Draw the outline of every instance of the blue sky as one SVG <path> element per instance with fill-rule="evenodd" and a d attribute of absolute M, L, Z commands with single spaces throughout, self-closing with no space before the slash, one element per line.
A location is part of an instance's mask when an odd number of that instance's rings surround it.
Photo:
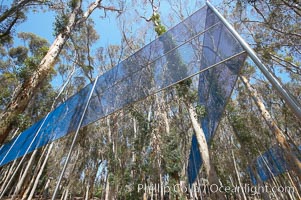
<path fill-rule="evenodd" d="M 46 39 L 51 43 L 54 39 L 53 34 L 53 25 L 55 18 L 56 14 L 52 11 L 41 11 L 39 10 L 36 12 L 31 11 L 27 13 L 27 20 L 21 24 L 16 27 L 16 33 L 21 32 L 31 32 L 42 37 Z M 101 46 L 105 46 L 109 44 L 119 44 L 122 36 L 119 30 L 118 23 L 118 19 L 115 18 L 116 14 L 111 12 L 107 12 L 107 17 L 103 19 L 104 14 L 103 10 L 98 10 L 94 11 L 90 17 L 94 20 L 96 29 L 100 36 L 100 39 L 98 45 Z M 180 22 L 176 15 L 170 8 L 170 4 L 166 1 L 162 0 L 160 5 L 159 12 L 164 13 L 173 13 L 175 17 L 174 16 L 174 21 L 164 20 L 163 19 L 163 23 L 169 27 L 174 25 Z M 126 6 L 126 12 L 136 12 L 143 16 L 148 17 L 151 15 L 151 8 L 149 4 L 144 7 L 131 7 L 130 5 Z M 183 12 L 186 17 L 200 8 L 205 4 L 205 0 L 201 3 L 201 1 L 193 0 L 191 1 L 191 5 L 186 5 Z M 136 21 L 141 21 L 146 24 L 147 22 L 141 19 L 136 19 Z M 18 40 L 16 37 L 16 44 L 18 44 Z M 217 1 L 212 1 L 215 5 Z M 133 28 L 139 28 L 138 26 Z"/>
<path fill-rule="evenodd" d="M 100 37 L 100 39 L 91 47 L 92 51 L 100 47 L 106 47 L 110 45 L 121 44 L 122 36 L 120 29 L 120 19 L 125 19 L 131 25 L 127 34 L 134 37 L 139 36 L 138 32 L 142 29 L 148 26 L 152 28 L 145 37 L 147 37 L 145 41 L 148 43 L 155 39 L 156 35 L 153 30 L 151 22 L 146 22 L 141 16 L 148 18 L 151 16 L 152 12 L 151 7 L 149 3 L 142 5 L 138 3 L 131 5 L 127 2 L 125 9 L 124 16 L 116 19 L 117 13 L 106 11 L 106 18 L 104 11 L 100 9 L 96 9 L 90 16 L 93 20 L 95 24 L 95 28 Z M 30 10 L 27 14 L 27 20 L 15 28 L 15 33 L 14 46 L 24 45 L 21 40 L 17 37 L 17 33 L 24 32 L 31 32 L 39 36 L 48 40 L 50 45 L 54 40 L 53 32 L 56 13 L 45 9 L 43 11 L 39 10 L 35 11 Z M 167 0 L 161 0 L 160 6 L 158 12 L 161 13 L 163 24 L 169 28 L 175 25 L 181 21 L 176 13 L 171 8 Z M 188 16 L 203 6 L 205 2 L 201 3 L 196 0 L 191 0 L 189 5 L 185 4 L 185 8 L 183 8 L 183 13 L 186 18 Z M 58 88 L 62 83 L 61 77 L 56 77 L 52 82 L 54 86 Z M 103 1 L 103 4 L 109 5 L 112 3 Z"/>
<path fill-rule="evenodd" d="M 27 16 L 27 20 L 23 23 L 17 26 L 16 31 L 17 33 L 22 32 L 30 32 L 35 33 L 35 34 L 48 40 L 49 41 L 53 41 L 54 39 L 53 35 L 52 34 L 53 26 L 52 26 L 54 19 L 54 12 L 29 12 Z"/>
<path fill-rule="evenodd" d="M 100 39 L 93 45 L 92 50 L 101 47 L 105 47 L 109 45 L 119 44 L 121 43 L 122 35 L 120 29 L 118 25 L 118 19 L 116 19 L 116 14 L 111 12 L 107 12 L 107 17 L 104 18 L 104 11 L 99 9 L 94 11 L 90 17 L 94 20 L 95 24 L 95 28 L 99 35 L 100 35 Z M 55 18 L 56 14 L 52 11 L 47 11 L 42 12 L 39 10 L 36 12 L 30 11 L 27 15 L 27 20 L 21 24 L 16 27 L 16 33 L 23 32 L 31 32 L 44 38 L 48 40 L 50 44 L 54 41 L 53 30 L 53 25 Z M 133 33 L 128 33 L 134 35 L 139 30 L 140 26 L 145 26 L 149 23 L 139 17 L 139 16 L 149 17 L 151 14 L 151 8 L 149 4 L 146 4 L 144 8 L 138 7 L 132 7 L 128 4 L 125 8 L 127 13 L 136 13 L 136 16 L 129 16 L 130 20 L 134 20 L 135 21 L 132 25 L 131 29 Z M 160 5 L 159 12 L 162 13 L 171 14 L 172 20 L 168 17 L 162 17 L 163 24 L 170 28 L 179 22 L 180 20 L 175 12 L 173 12 L 168 2 L 163 0 Z M 192 0 L 190 5 L 185 5 L 185 8 L 183 8 L 183 12 L 185 17 L 202 7 L 205 3 L 205 1 L 194 1 Z M 287 76 L 288 75 L 277 73 L 285 83 L 288 81 Z M 219 0 L 214 0 L 210 2 L 220 8 Z M 23 45 L 19 39 L 15 36 L 15 45 Z M 153 34 L 148 36 L 148 42 L 154 39 L 157 35 Z"/>
<path fill-rule="evenodd" d="M 48 40 L 51 45 L 54 39 L 53 32 L 54 26 L 53 26 L 56 14 L 52 11 L 48 11 L 46 12 L 29 12 L 27 15 L 27 20 L 21 24 L 16 27 L 16 33 L 23 32 L 31 32 L 39 36 Z M 97 32 L 101 35 L 101 39 L 99 40 L 100 44 L 98 45 L 111 44 L 116 44 L 120 43 L 120 39 L 121 39 L 115 19 L 111 17 L 105 18 L 100 18 L 101 14 L 100 15 L 99 12 L 94 12 L 90 17 L 93 18 L 96 25 Z M 16 46 L 20 42 L 16 36 L 15 40 Z"/>

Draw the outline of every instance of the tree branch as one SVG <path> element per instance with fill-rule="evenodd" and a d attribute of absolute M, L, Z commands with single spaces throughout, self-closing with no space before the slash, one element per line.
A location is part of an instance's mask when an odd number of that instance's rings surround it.
<path fill-rule="evenodd" d="M 112 6 L 105 6 L 99 5 L 98 7 L 105 10 L 116 12 L 118 12 L 118 14 L 121 14 L 123 11 L 123 9 L 118 9 Z"/>
<path fill-rule="evenodd" d="M 91 14 L 95 9 L 99 7 L 102 1 L 103 0 L 95 0 L 95 2 L 91 4 L 90 5 L 86 11 L 83 15 L 76 23 L 77 25 L 85 21 Z"/>

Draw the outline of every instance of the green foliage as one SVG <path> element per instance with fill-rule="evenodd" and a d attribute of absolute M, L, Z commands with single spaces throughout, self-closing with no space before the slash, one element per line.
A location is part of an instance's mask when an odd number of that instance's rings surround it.
<path fill-rule="evenodd" d="M 20 114 L 16 116 L 14 120 L 14 123 L 16 127 L 19 127 L 19 130 L 22 131 L 29 127 L 30 126 L 32 122 L 30 117 L 28 115 L 22 114 Z"/>
<path fill-rule="evenodd" d="M 38 60 L 32 57 L 27 58 L 24 62 L 24 66 L 20 68 L 19 68 L 18 72 L 18 76 L 23 80 L 27 80 L 36 69 L 38 68 L 39 62 Z"/>
<path fill-rule="evenodd" d="M 48 49 L 49 44 L 47 40 L 38 36 L 33 33 L 21 32 L 22 33 L 18 33 L 18 37 L 24 41 L 25 42 L 26 42 L 29 48 L 30 53 L 34 56 L 44 56 Z"/>
<path fill-rule="evenodd" d="M 24 60 L 23 64 L 18 70 L 17 74 L 20 79 L 24 82 L 25 81 L 29 78 L 31 77 L 32 73 L 38 69 L 40 62 L 43 57 L 47 52 L 49 48 L 44 46 L 39 49 L 40 51 L 35 52 L 37 55 L 33 57 L 28 57 Z"/>
<path fill-rule="evenodd" d="M 12 47 L 9 51 L 9 56 L 14 59 L 16 60 L 16 64 L 19 65 L 21 65 L 25 60 L 27 58 L 28 50 L 26 47 L 20 46 L 19 47 L 13 48 Z"/>
<path fill-rule="evenodd" d="M 161 25 L 159 25 L 155 27 L 155 31 L 156 31 L 158 35 L 161 35 L 166 32 L 166 30 L 165 26 L 164 26 L 160 24 Z"/>
<path fill-rule="evenodd" d="M 195 108 L 195 111 L 197 115 L 201 118 L 205 117 L 207 113 L 206 114 L 206 110 L 205 106 L 201 105 L 197 105 Z"/>
<path fill-rule="evenodd" d="M 55 36 L 59 35 L 59 34 L 64 32 L 66 27 L 68 24 L 68 16 L 64 14 L 60 14 L 62 15 L 57 15 L 55 18 L 54 27 L 54 31 L 53 35 Z"/>
<path fill-rule="evenodd" d="M 162 25 L 162 23 L 160 19 L 160 15 L 158 13 L 154 13 L 151 18 L 150 18 L 153 23 L 154 23 L 155 29 L 155 30 L 158 35 L 159 36 L 165 33 L 166 31 L 166 29 L 164 25 Z"/>
<path fill-rule="evenodd" d="M 181 152 L 179 148 L 179 144 L 177 138 L 177 133 L 172 133 L 170 134 L 165 136 L 164 139 L 163 138 L 165 144 L 163 148 L 164 162 L 164 166 L 166 173 L 170 174 L 172 176 L 176 176 L 181 170 Z"/>
<path fill-rule="evenodd" d="M 70 9 L 73 10 L 76 8 L 76 7 L 79 1 L 80 0 L 70 0 L 68 3 L 68 7 L 72 8 Z"/>
<path fill-rule="evenodd" d="M 0 24 L 1 22 L 0 31 L 0 43 L 2 44 L 11 42 L 13 40 L 13 36 L 12 34 L 14 31 L 14 27 L 19 24 L 25 21 L 26 20 L 26 16 L 24 12 L 24 10 L 18 9 L 8 8 L 6 9 L 1 3 L 0 16 Z"/>
<path fill-rule="evenodd" d="M 185 101 L 192 102 L 196 99 L 197 95 L 197 91 L 192 91 L 190 88 L 192 84 L 192 79 L 190 78 L 188 79 L 186 79 L 178 83 L 176 86 L 177 93 L 179 97 L 184 99 Z"/>
<path fill-rule="evenodd" d="M 229 113 L 229 118 L 234 131 L 235 131 L 238 137 L 239 141 L 242 145 L 247 145 L 253 142 L 252 136 L 251 136 L 246 123 L 247 121 L 246 116 L 240 114 L 238 110 L 230 104 L 226 106 L 226 108 Z"/>
<path fill-rule="evenodd" d="M 151 18 L 152 21 L 155 22 L 160 22 L 161 21 L 160 16 L 158 13 L 154 13 Z"/>
<path fill-rule="evenodd" d="M 17 78 L 15 74 L 9 72 L 5 72 L 0 75 L 0 81 L 1 85 L 0 90 L 0 107 L 1 109 L 5 107 L 5 105 L 6 105 L 10 102 L 11 98 L 11 93 L 15 86 L 17 82 Z"/>
<path fill-rule="evenodd" d="M 283 59 L 288 62 L 293 62 L 293 57 L 291 56 L 287 56 Z"/>
<path fill-rule="evenodd" d="M 48 51 L 48 41 L 32 33 L 20 33 L 19 32 L 18 37 L 22 39 L 26 42 L 28 43 L 28 50 L 26 47 L 20 46 L 15 48 L 11 48 L 9 52 L 9 56 L 14 60 L 16 65 L 19 65 L 16 72 L 17 76 L 20 80 L 22 82 L 26 81 L 32 74 L 33 72 L 37 70 L 42 59 L 46 54 Z"/>
<path fill-rule="evenodd" d="M 149 132 L 150 134 L 151 129 L 150 128 L 150 122 L 148 121 L 146 116 L 145 116 L 141 113 L 136 110 L 132 109 L 131 108 L 131 113 L 134 118 L 137 119 L 138 124 L 140 129 L 139 129 L 142 133 L 143 137 L 146 137 Z"/>

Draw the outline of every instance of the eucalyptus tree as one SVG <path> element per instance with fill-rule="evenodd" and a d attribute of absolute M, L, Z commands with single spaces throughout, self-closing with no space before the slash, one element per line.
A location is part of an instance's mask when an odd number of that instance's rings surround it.
<path fill-rule="evenodd" d="M 48 7 L 48 8 L 54 5 L 54 2 L 50 0 L 41 1 L 39 0 L 13 0 L 10 5 L 6 5 L 2 0 L 2 2 L 0 6 L 0 39 L 1 43 L 5 42 L 9 42 L 12 38 L 13 30 L 15 26 L 25 21 L 27 17 L 26 18 L 27 11 L 35 7 Z"/>
<path fill-rule="evenodd" d="M 6 108 L 1 114 L 0 118 L 1 120 L 0 141 L 1 145 L 5 140 L 9 134 L 12 126 L 13 117 L 24 111 L 32 98 L 39 87 L 39 83 L 44 79 L 53 68 L 56 63 L 62 49 L 66 42 L 70 37 L 75 30 L 83 23 L 87 20 L 94 10 L 98 8 L 105 8 L 101 6 L 101 0 L 97 0 L 91 3 L 84 12 L 82 8 L 83 4 L 82 0 L 73 0 L 68 3 L 66 9 L 60 15 L 57 19 L 55 30 L 56 37 L 55 39 L 49 48 L 45 56 L 41 60 L 37 68 L 31 75 L 29 79 L 20 85 L 16 91 L 14 96 Z"/>

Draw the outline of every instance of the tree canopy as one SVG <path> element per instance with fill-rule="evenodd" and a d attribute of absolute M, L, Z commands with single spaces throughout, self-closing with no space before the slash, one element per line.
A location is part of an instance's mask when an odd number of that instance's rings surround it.
<path fill-rule="evenodd" d="M 252 61 L 248 58 L 243 65 L 231 96 L 228 100 L 215 134 L 207 145 L 204 129 L 212 125 L 205 124 L 208 116 L 220 112 L 219 108 L 208 110 L 201 104 L 198 89 L 200 76 L 193 76 L 153 95 L 121 109 L 80 129 L 69 159 L 68 154 L 75 132 L 33 151 L 25 156 L 0 167 L 0 197 L 10 199 L 50 199 L 57 185 L 56 199 L 216 199 L 300 199 L 301 193 L 300 160 L 301 122 Z M 186 0 L 175 1 L 167 0 L 122 1 L 88 0 L 16 0 L 0 2 L 0 140 L 1 148 L 18 137 L 25 130 L 37 122 L 89 84 L 93 85 L 96 77 L 113 69 L 122 69 L 119 75 L 130 74 L 134 79 L 140 64 L 145 61 L 131 55 L 146 45 L 150 49 L 143 59 L 165 54 L 151 62 L 145 62 L 144 75 L 136 82 L 144 86 L 145 91 L 154 88 L 155 78 L 161 76 L 166 78 L 162 83 L 193 69 L 187 61 L 192 56 L 200 59 L 205 47 L 200 46 L 201 34 L 194 37 L 188 46 L 196 51 L 195 55 L 190 54 L 184 44 L 179 51 L 174 49 L 189 36 L 179 33 L 176 39 L 163 33 L 205 5 L 206 1 Z M 251 0 L 236 1 L 228 0 L 219 0 L 212 2 L 256 52 L 262 61 L 290 92 L 297 102 L 301 103 L 301 5 L 300 1 L 278 0 L 259 1 Z M 202 191 L 189 191 L 188 166 L 192 139 L 195 135 L 204 161 L 193 186 Z M 52 13 L 52 28 L 44 31 L 52 37 L 44 38 L 36 33 L 20 30 L 20 25 L 36 26 L 30 22 L 35 13 L 42 17 L 45 13 Z M 206 71 L 204 77 L 218 101 L 222 102 L 221 91 L 217 84 L 224 74 L 217 71 Z M 280 166 L 268 152 L 276 152 L 288 166 L 280 176 L 274 176 L 273 167 Z M 135 99 L 136 91 L 122 91 L 123 99 Z M 65 162 L 70 159 L 58 187 L 57 182 Z M 160 49 L 149 43 L 157 38 L 163 44 Z M 261 164 L 266 169 L 265 174 L 269 179 L 263 180 L 263 175 L 258 170 Z M 266 187 L 270 189 L 253 192 L 254 182 L 260 187 Z M 167 63 L 157 75 L 155 69 L 160 63 Z M 222 189 L 216 195 L 211 185 Z M 250 190 L 235 191 L 237 187 L 246 187 Z M 113 83 L 112 88 L 119 92 L 118 83 Z M 122 61 L 128 58 L 127 66 L 120 66 Z M 289 192 L 270 188 L 290 188 Z M 198 19 L 201 26 L 205 19 Z"/>

